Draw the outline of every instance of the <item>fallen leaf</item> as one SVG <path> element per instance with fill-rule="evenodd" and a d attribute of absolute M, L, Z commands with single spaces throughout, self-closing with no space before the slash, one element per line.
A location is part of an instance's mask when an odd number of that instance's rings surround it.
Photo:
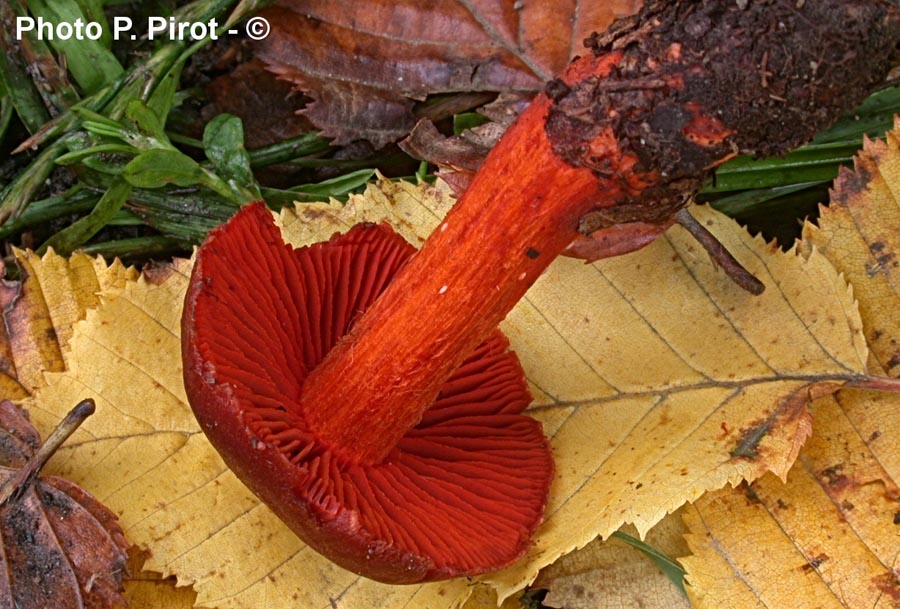
<path fill-rule="evenodd" d="M 278 77 L 289 81 L 315 100 L 303 113 L 339 145 L 358 139 L 368 139 L 378 148 L 403 136 L 414 126 L 413 102 L 430 94 L 463 91 L 500 91 L 537 92 L 583 49 L 582 41 L 594 31 L 603 31 L 615 17 L 634 13 L 642 3 L 637 0 L 615 0 L 611 2 L 588 2 L 577 0 L 513 3 L 496 0 L 441 0 L 424 4 L 413 0 L 364 0 L 348 5 L 321 0 L 283 0 L 260 14 L 272 25 L 271 34 L 258 45 L 257 54 Z"/>
<path fill-rule="evenodd" d="M 896 607 L 900 596 L 897 562 L 900 550 L 897 526 L 900 521 L 900 395 L 848 388 L 814 401 L 815 430 L 783 484 L 769 475 L 750 485 L 706 495 L 685 512 L 693 556 L 684 560 L 692 598 L 698 607 L 719 607 L 726 597 L 730 607 L 786 606 L 797 607 Z M 900 243 L 900 132 L 888 133 L 886 141 L 867 142 L 855 162 L 855 171 L 843 170 L 834 185 L 830 205 L 822 210 L 817 226 L 806 224 L 800 249 L 808 256 L 824 254 L 854 287 L 870 348 L 870 368 L 899 375 L 900 302 L 897 295 L 900 270 L 896 257 Z"/>
<path fill-rule="evenodd" d="M 495 591 L 485 586 L 474 586 L 471 595 L 462 607 L 462 609 L 525 609 L 525 607 L 519 599 L 514 597 L 508 598 L 501 602 L 498 598 Z"/>
<path fill-rule="evenodd" d="M 711 490 L 771 471 L 784 477 L 811 429 L 807 405 L 812 393 L 834 389 L 816 383 L 862 373 L 866 355 L 858 319 L 846 285 L 820 255 L 805 261 L 790 253 L 784 254 L 749 236 L 731 222 L 703 207 L 693 212 L 768 289 L 761 297 L 746 296 L 712 265 L 704 251 L 678 227 L 641 252 L 589 265 L 573 260 L 558 260 L 512 313 L 504 327 L 529 376 L 536 399 L 529 412 L 541 420 L 552 440 L 559 476 L 552 490 L 546 523 L 538 532 L 533 550 L 519 564 L 484 579 L 499 588 L 501 597 L 529 582 L 539 568 L 599 535 L 606 537 L 628 521 L 643 535 L 667 513 Z"/>
<path fill-rule="evenodd" d="M 835 398 L 821 398 L 813 404 L 817 428 L 784 482 L 769 475 L 751 485 L 707 494 L 686 510 L 686 521 L 692 533 L 687 537 L 693 555 L 684 560 L 691 597 L 697 607 L 720 607 L 723 599 L 729 599 L 729 607 L 785 606 L 798 607 L 895 607 L 900 588 L 895 570 L 900 548 L 895 521 L 900 509 L 900 488 L 854 426 L 865 419 L 893 438 L 886 440 L 896 456 L 899 402 L 895 396 L 875 397 L 845 389 Z"/>
<path fill-rule="evenodd" d="M 290 84 L 277 79 L 265 69 L 261 60 L 253 59 L 237 66 L 231 71 L 212 80 L 205 88 L 209 102 L 202 111 L 204 124 L 221 113 L 230 113 L 242 118 L 245 137 L 245 146 L 249 149 L 265 146 L 294 137 L 311 130 L 309 121 L 295 112 L 295 108 L 308 101 L 301 95 L 293 91 Z"/>
<path fill-rule="evenodd" d="M 715 269 L 703 250 L 678 228 L 641 252 L 591 265 L 565 259 L 556 261 L 503 325 L 527 372 L 536 399 L 530 413 L 541 420 L 552 442 L 558 470 L 545 521 L 527 558 L 507 570 L 479 579 L 495 588 L 501 601 L 525 587 L 545 565 L 630 521 L 642 535 L 669 512 L 709 490 L 774 471 L 783 477 L 810 430 L 806 404 L 811 393 L 833 390 L 837 382 L 862 375 L 867 355 L 854 305 L 847 286 L 822 256 L 799 257 L 751 238 L 734 223 L 703 207 L 694 212 L 768 288 L 763 297 L 749 297 Z M 199 606 L 221 608 L 458 606 L 472 593 L 472 584 L 464 579 L 405 587 L 382 585 L 341 570 L 307 549 L 235 479 L 201 434 L 187 404 L 181 381 L 179 321 L 190 261 L 180 261 L 161 284 L 140 278 L 93 310 L 77 326 L 65 354 L 67 371 L 47 374 L 48 384 L 30 404 L 41 427 L 54 423 L 73 392 L 87 390 L 97 398 L 100 415 L 89 421 L 58 471 L 76 477 L 116 510 L 129 537 L 153 552 L 147 567 L 196 587 Z M 281 215 L 285 237 L 295 245 L 324 238 L 359 221 L 389 220 L 416 245 L 436 226 L 452 201 L 445 188 L 380 181 L 346 204 L 302 205 Z"/>
<path fill-rule="evenodd" d="M 805 224 L 802 243 L 805 253 L 815 248 L 829 259 L 853 287 L 865 323 L 866 339 L 871 352 L 870 367 L 892 376 L 900 376 L 900 316 L 895 314 L 900 290 L 900 206 L 898 200 L 900 189 L 900 130 L 887 133 L 885 140 L 867 141 L 862 152 L 854 159 L 854 170 L 843 168 L 834 185 L 829 206 L 822 208 L 818 225 Z"/>
<path fill-rule="evenodd" d="M 81 488 L 65 479 L 51 476 L 36 478 L 41 468 L 78 423 L 93 412 L 94 404 L 83 400 L 66 418 L 62 426 L 48 438 L 47 444 L 42 447 L 40 437 L 24 413 L 7 399 L 0 403 L 0 552 L 5 577 L 0 582 L 0 605 L 20 609 L 80 609 L 84 607 L 106 609 L 123 604 L 122 580 L 128 546 L 114 514 Z"/>
<path fill-rule="evenodd" d="M 196 593 L 189 587 L 176 587 L 174 577 L 164 579 L 160 574 L 142 570 L 147 558 L 147 553 L 134 551 L 129 553 L 128 564 L 128 570 L 131 575 L 126 579 L 124 596 L 128 609 L 192 609 L 196 602 Z"/>
<path fill-rule="evenodd" d="M 593 609 L 601 607 L 625 609 L 663 608 L 672 609 L 690 609 L 690 603 L 685 593 L 668 578 L 656 563 L 643 552 L 617 537 L 606 540 L 595 540 L 583 548 L 569 554 L 542 570 L 532 587 L 549 591 L 541 603 L 548 607 L 571 609 Z M 647 535 L 645 543 L 671 559 L 689 553 L 682 537 L 685 531 L 680 514 L 676 512 L 657 524 Z M 625 531 L 632 536 L 636 531 Z"/>
<path fill-rule="evenodd" d="M 0 394 L 12 399 L 24 398 L 43 383 L 43 372 L 64 369 L 62 354 L 72 334 L 72 325 L 83 318 L 86 312 L 100 303 L 99 292 L 106 291 L 110 296 L 140 275 L 136 269 L 122 265 L 118 260 L 109 265 L 100 257 L 91 257 L 78 253 L 68 258 L 58 257 L 52 251 L 41 257 L 31 252 L 17 252 L 17 261 L 22 277 L 21 281 L 2 280 L 0 284 L 0 299 L 5 323 L 0 328 L 0 349 L 4 350 L 0 363 Z M 124 597 L 129 606 L 137 609 L 155 607 L 142 602 L 152 590 L 163 589 L 158 585 L 147 585 L 151 574 L 141 574 L 132 578 L 127 576 L 122 580 L 125 587 Z M 126 573 L 139 573 L 141 568 L 130 568 Z M 169 602 L 167 609 L 178 609 Z M 194 606 L 192 602 L 184 607 Z"/>
<path fill-rule="evenodd" d="M 0 388 L 4 397 L 11 399 L 23 398 L 42 385 L 44 372 L 64 370 L 63 349 L 71 337 L 73 324 L 82 319 L 88 309 L 100 304 L 98 293 L 102 291 L 113 293 L 138 276 L 136 269 L 126 267 L 117 261 L 108 266 L 101 257 L 92 258 L 83 254 L 76 254 L 66 260 L 50 252 L 41 257 L 31 252 L 17 252 L 16 260 L 23 278 L 22 282 L 4 282 L 0 293 L 4 322 L 0 335 L 0 344 L 5 351 L 0 368 Z"/>
<path fill-rule="evenodd" d="M 489 121 L 473 128 L 465 129 L 461 134 L 448 137 L 443 136 L 431 121 L 426 119 L 419 120 L 406 138 L 399 142 L 399 147 L 412 157 L 446 168 L 446 177 L 455 179 L 459 183 L 451 183 L 454 193 L 462 193 L 492 148 L 498 143 L 506 129 L 511 125 L 528 104 L 530 97 L 522 94 L 503 93 L 492 102 L 480 108 L 479 113 L 487 117 Z"/>
<path fill-rule="evenodd" d="M 474 143 L 461 137 L 444 137 L 432 122 L 425 120 L 420 120 L 411 130 L 408 137 L 400 143 L 401 149 L 412 157 L 423 160 L 469 174 L 469 180 L 481 165 L 490 150 L 489 146 Z M 503 133 L 503 129 L 496 123 L 486 123 L 499 128 L 498 138 Z"/>

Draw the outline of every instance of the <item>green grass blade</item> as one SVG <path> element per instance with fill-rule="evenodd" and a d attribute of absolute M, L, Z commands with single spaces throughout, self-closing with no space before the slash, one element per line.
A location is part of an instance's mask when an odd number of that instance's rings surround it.
<path fill-rule="evenodd" d="M 81 162 L 86 158 L 100 153 L 127 154 L 135 154 L 135 149 L 125 144 L 102 144 L 70 152 L 62 155 L 55 160 L 58 165 L 69 165 Z"/>
<path fill-rule="evenodd" d="M 704 194 L 711 194 L 770 187 L 809 182 L 835 179 L 840 165 L 849 164 L 860 146 L 861 142 L 838 142 L 827 144 L 805 146 L 780 158 L 768 158 L 756 160 L 749 157 L 739 157 L 723 165 L 716 173 L 713 183 L 703 190 Z"/>
<path fill-rule="evenodd" d="M 76 0 L 78 5 L 86 19 L 101 24 L 102 30 L 102 34 L 99 41 L 105 49 L 110 49 L 113 41 L 111 29 L 108 24 L 104 10 L 104 4 L 103 0 Z"/>
<path fill-rule="evenodd" d="M 116 58 L 101 40 L 92 40 L 84 36 L 78 40 L 74 35 L 67 39 L 55 36 L 49 42 L 56 52 L 65 56 L 68 69 L 77 83 L 86 94 L 92 94 L 113 82 L 124 74 L 124 70 Z M 29 0 L 29 10 L 33 15 L 53 24 L 74 24 L 79 18 L 83 24 L 88 21 L 77 2 L 73 0 Z"/>
<path fill-rule="evenodd" d="M 97 193 L 80 187 L 76 187 L 65 194 L 32 202 L 18 217 L 7 222 L 0 227 L 0 239 L 7 239 L 23 231 L 52 221 L 66 216 L 88 212 L 95 206 L 101 195 Z"/>
<path fill-rule="evenodd" d="M 269 206 L 275 209 L 292 205 L 296 202 L 305 202 L 326 201 L 330 198 L 343 198 L 349 193 L 365 185 L 374 174 L 375 170 L 370 168 L 356 171 L 314 184 L 306 184 L 295 187 L 288 190 L 272 188 L 261 188 L 261 194 Z"/>
<path fill-rule="evenodd" d="M 11 120 L 14 109 L 14 105 L 10 96 L 5 93 L 5 90 L 0 98 L 0 143 L 4 140 L 8 128 Z"/>
<path fill-rule="evenodd" d="M 3 193 L 3 197 L 0 203 L 0 223 L 4 222 L 9 218 L 15 218 L 34 197 L 43 186 L 55 166 L 55 160 L 65 149 L 65 139 L 59 139 L 39 154 L 18 177 Z"/>
<path fill-rule="evenodd" d="M 148 107 L 158 116 L 163 118 L 168 116 L 175 102 L 175 96 L 178 89 L 183 68 L 185 62 L 178 62 L 160 79 L 159 83 L 153 93 L 147 101 Z"/>
<path fill-rule="evenodd" d="M 326 200 L 330 197 L 339 197 L 349 193 L 365 185 L 375 174 L 375 170 L 371 168 L 365 168 L 313 184 L 306 184 L 293 187 L 290 190 L 299 194 L 315 197 L 320 197 Z"/>
<path fill-rule="evenodd" d="M 182 193 L 177 196 L 166 190 L 156 190 L 134 189 L 128 203 L 128 208 L 144 220 L 144 222 L 166 236 L 175 239 L 184 244 L 199 244 L 209 231 L 225 222 L 235 212 L 235 207 L 231 204 L 213 198 L 201 191 L 190 193 Z"/>
<path fill-rule="evenodd" d="M 893 127 L 893 116 L 900 113 L 900 87 L 889 87 L 873 94 L 852 112 L 838 120 L 834 125 L 820 134 L 813 140 L 813 144 L 821 144 L 851 140 L 859 140 L 863 134 L 873 137 L 880 137 Z"/>
<path fill-rule="evenodd" d="M 19 44 L 14 39 L 14 29 L 0 26 L 0 79 L 15 108 L 16 112 L 29 133 L 35 133 L 51 118 L 40 95 L 22 63 L 22 58 L 18 52 Z M 0 4 L 0 23 L 6 23 L 15 24 L 16 18 L 11 3 L 3 0 Z"/>
<path fill-rule="evenodd" d="M 110 222 L 115 215 L 123 206 L 131 191 L 131 187 L 124 179 L 117 179 L 100 199 L 90 213 L 54 235 L 40 246 L 37 251 L 40 255 L 44 253 L 51 247 L 60 255 L 67 256 L 85 243 Z"/>
<path fill-rule="evenodd" d="M 21 61 L 27 61 L 30 68 L 39 65 L 39 70 L 29 70 L 29 74 L 43 100 L 45 107 L 50 108 L 55 108 L 58 113 L 78 102 L 80 96 L 69 81 L 67 73 L 54 56 L 46 42 L 34 30 L 24 31 L 24 38 L 19 47 L 22 51 L 17 59 Z M 6 0 L 12 12 L 17 16 L 28 17 L 28 12 L 20 0 Z"/>
<path fill-rule="evenodd" d="M 617 531 L 612 536 L 637 549 L 643 553 L 652 560 L 682 593 L 686 594 L 684 578 L 686 573 L 679 563 L 659 550 L 647 544 L 639 539 L 625 533 Z"/>
<path fill-rule="evenodd" d="M 185 244 L 177 240 L 162 236 L 151 236 L 109 241 L 88 245 L 82 248 L 83 252 L 90 255 L 101 255 L 106 259 L 118 258 L 128 261 L 131 257 L 136 257 L 142 260 L 149 258 L 155 258 L 160 259 L 169 258 L 179 253 L 184 252 L 187 248 Z"/>
<path fill-rule="evenodd" d="M 742 191 L 712 200 L 712 205 L 719 211 L 732 217 L 736 217 L 754 210 L 783 197 L 801 192 L 808 189 L 828 183 L 831 180 L 823 180 L 751 190 Z M 700 198 L 701 203 L 704 198 Z"/>
<path fill-rule="evenodd" d="M 304 134 L 278 142 L 274 144 L 249 151 L 252 167 L 256 169 L 274 164 L 285 162 L 301 157 L 312 155 L 327 151 L 330 147 L 328 139 L 320 137 L 317 132 L 309 132 Z"/>

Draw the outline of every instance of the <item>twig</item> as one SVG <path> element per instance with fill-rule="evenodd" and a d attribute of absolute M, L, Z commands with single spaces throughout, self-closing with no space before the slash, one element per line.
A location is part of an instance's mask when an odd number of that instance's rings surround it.
<path fill-rule="evenodd" d="M 707 251 L 713 260 L 738 286 L 754 295 L 761 295 L 765 289 L 765 285 L 742 266 L 716 237 L 703 226 L 685 209 L 681 209 L 675 216 L 676 222 L 686 229 Z"/>

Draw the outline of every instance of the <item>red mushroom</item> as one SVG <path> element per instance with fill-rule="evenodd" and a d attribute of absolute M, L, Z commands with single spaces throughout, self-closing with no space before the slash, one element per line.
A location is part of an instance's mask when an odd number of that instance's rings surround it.
<path fill-rule="evenodd" d="M 411 430 L 398 418 L 399 439 L 383 456 L 373 459 L 367 446 L 381 439 L 365 432 L 365 423 L 346 418 L 339 424 L 360 430 L 358 442 L 339 446 L 319 440 L 308 427 L 309 408 L 299 400 L 305 379 L 407 262 L 414 249 L 385 225 L 361 225 L 330 241 L 294 250 L 283 243 L 271 215 L 261 203 L 249 205 L 209 237 L 198 253 L 183 316 L 185 384 L 193 409 L 206 434 L 234 472 L 313 548 L 346 568 L 384 582 L 407 583 L 479 573 L 506 565 L 520 556 L 542 516 L 553 469 L 549 448 L 537 421 L 519 414 L 531 401 L 521 368 L 502 333 L 495 330 L 442 385 L 440 395 Z M 317 406 L 327 413 L 327 400 Z"/>
<path fill-rule="evenodd" d="M 316 549 L 346 567 L 382 581 L 407 582 L 480 572 L 501 566 L 519 556 L 540 519 L 552 466 L 537 424 L 519 414 L 526 398 L 518 367 L 495 328 L 546 267 L 581 233 L 609 239 L 611 253 L 619 253 L 664 231 L 715 165 L 737 152 L 773 154 L 797 146 L 857 101 L 886 75 L 900 30 L 897 6 L 884 0 L 824 0 L 818 1 L 648 0 L 640 15 L 589 41 L 593 52 L 577 60 L 532 103 L 493 150 L 455 207 L 418 253 L 405 264 L 408 248 L 378 226 L 356 229 L 325 244 L 290 252 L 280 241 L 260 205 L 248 208 L 201 246 L 188 295 L 183 324 L 185 379 L 189 398 L 207 434 L 239 476 Z M 518 398 L 501 398 L 487 371 L 496 368 Z M 460 394 L 496 396 L 480 407 Z M 362 269 L 362 259 L 379 260 L 377 272 Z"/>

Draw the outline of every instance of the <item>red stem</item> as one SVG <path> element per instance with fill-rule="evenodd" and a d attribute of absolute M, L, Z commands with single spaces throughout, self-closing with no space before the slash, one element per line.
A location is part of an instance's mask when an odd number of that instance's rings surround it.
<path fill-rule="evenodd" d="M 370 310 L 306 380 L 298 413 L 322 442 L 344 458 L 363 463 L 380 463 L 429 407 L 452 372 L 500 322 L 554 258 L 575 238 L 577 229 L 589 233 L 630 225 L 639 229 L 628 239 L 640 239 L 669 224 L 719 160 L 740 151 L 769 154 L 782 152 L 805 141 L 883 79 L 900 35 L 900 14 L 894 4 L 880 0 L 744 3 L 722 0 L 648 0 L 637 19 L 617 23 L 609 34 L 591 38 L 592 53 L 576 61 L 538 97 L 497 145 L 451 213 Z M 760 81 L 757 61 L 763 52 L 766 73 Z M 827 56 L 828 70 L 819 68 Z"/>
<path fill-rule="evenodd" d="M 536 99 L 494 149 L 466 192 L 419 252 L 351 331 L 310 375 L 302 389 L 302 414 L 316 436 L 346 458 L 370 464 L 383 460 L 434 401 L 446 379 L 505 317 L 541 273 L 576 237 L 579 219 L 589 210 L 614 199 L 615 192 L 602 192 L 596 176 L 588 169 L 574 167 L 554 154 L 544 128 L 550 100 L 543 94 Z M 585 58 L 595 74 L 604 75 L 619 56 L 613 54 L 598 60 Z"/>

